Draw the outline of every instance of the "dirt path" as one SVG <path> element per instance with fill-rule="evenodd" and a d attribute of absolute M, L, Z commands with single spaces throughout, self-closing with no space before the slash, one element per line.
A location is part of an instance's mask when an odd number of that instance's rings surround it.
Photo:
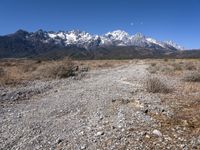
<path fill-rule="evenodd" d="M 149 75 L 146 69 L 148 66 L 141 63 L 121 66 L 117 68 L 91 71 L 87 75 L 87 77 L 81 80 L 75 80 L 69 79 L 61 81 L 42 98 L 36 97 L 24 102 L 6 107 L 1 107 L 0 122 L 0 148 L 4 149 L 86 149 L 146 149 L 166 147 L 165 143 L 158 133 L 154 133 L 159 137 L 152 137 L 153 141 L 157 141 L 157 145 L 153 145 L 149 141 L 150 136 L 154 130 L 159 128 L 160 124 L 145 113 L 147 108 L 156 111 L 162 111 L 163 108 L 167 113 L 167 109 L 160 105 L 160 100 L 156 95 L 152 96 L 145 93 L 142 83 L 145 78 Z M 173 148 L 170 144 L 168 148 Z"/>

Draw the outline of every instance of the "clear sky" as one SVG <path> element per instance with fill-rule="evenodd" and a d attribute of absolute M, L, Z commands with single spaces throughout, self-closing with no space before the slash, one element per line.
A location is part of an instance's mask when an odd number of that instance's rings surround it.
<path fill-rule="evenodd" d="M 200 48 L 200 0 L 1 0 L 0 5 L 0 35 L 3 35 L 14 32 L 19 29 L 23 29 L 29 31 L 35 31 L 39 29 L 56 31 L 61 30 L 80 29 L 95 34 L 103 34 L 109 31 L 120 29 L 124 30 L 131 34 L 139 32 L 157 39 L 160 40 L 172 40 L 187 48 Z"/>

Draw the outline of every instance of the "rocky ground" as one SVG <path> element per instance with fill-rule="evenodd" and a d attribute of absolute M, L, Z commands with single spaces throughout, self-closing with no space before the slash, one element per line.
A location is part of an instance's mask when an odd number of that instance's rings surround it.
<path fill-rule="evenodd" d="M 163 102 L 159 94 L 148 93 L 144 87 L 144 80 L 152 75 L 147 71 L 148 65 L 140 61 L 136 64 L 132 63 L 109 69 L 101 69 L 89 71 L 83 78 L 72 78 L 50 81 L 37 81 L 31 82 L 22 87 L 4 88 L 0 88 L 0 149 L 4 150 L 9 149 L 15 150 L 16 149 L 68 149 L 76 150 L 87 149 L 92 150 L 99 149 L 125 149 L 127 150 L 138 149 L 142 150 L 147 149 L 200 149 L 200 136 L 196 135 L 192 136 L 188 136 L 183 133 L 191 132 L 186 128 L 178 126 L 163 126 L 163 122 L 155 115 L 162 116 L 167 120 L 173 117 L 175 112 L 171 105 Z M 166 78 L 167 83 L 172 86 L 178 84 L 178 80 Z"/>

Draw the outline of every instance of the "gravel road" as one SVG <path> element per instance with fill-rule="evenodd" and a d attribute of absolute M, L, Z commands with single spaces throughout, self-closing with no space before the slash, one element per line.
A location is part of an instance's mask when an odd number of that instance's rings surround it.
<path fill-rule="evenodd" d="M 4 150 L 9 149 L 15 150 L 18 149 L 26 150 L 39 149 L 70 149 L 74 150 L 85 149 L 93 150 L 98 149 L 157 149 L 161 148 L 170 149 L 176 148 L 177 145 L 169 144 L 170 139 L 167 135 L 163 135 L 159 130 L 160 124 L 146 113 L 147 109 L 155 111 L 164 111 L 170 115 L 170 110 L 165 106 L 160 105 L 160 100 L 156 95 L 148 94 L 144 89 L 142 84 L 145 78 L 149 75 L 146 69 L 148 67 L 141 62 L 136 64 L 128 64 L 114 68 L 89 71 L 85 77 L 80 80 L 70 79 L 47 82 L 38 81 L 37 85 L 44 87 L 50 87 L 44 94 L 40 94 L 32 97 L 28 100 L 23 100 L 19 102 L 8 104 L 2 103 L 0 107 L 0 149 Z M 150 142 L 149 138 L 153 139 L 154 144 Z"/>

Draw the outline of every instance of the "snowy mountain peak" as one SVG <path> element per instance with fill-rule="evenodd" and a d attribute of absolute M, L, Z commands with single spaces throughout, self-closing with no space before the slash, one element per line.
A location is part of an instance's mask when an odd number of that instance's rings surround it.
<path fill-rule="evenodd" d="M 172 46 L 173 47 L 174 47 L 179 50 L 183 50 L 186 49 L 182 46 L 181 46 L 174 42 L 170 40 L 171 41 L 165 41 L 165 43 Z"/>
<path fill-rule="evenodd" d="M 114 31 L 106 33 L 105 35 L 121 36 L 119 35 L 123 36 L 126 35 L 126 36 L 130 35 L 128 33 L 122 30 L 114 30 Z"/>
<path fill-rule="evenodd" d="M 141 33 L 137 33 L 134 35 L 132 35 L 136 38 L 145 38 L 145 36 Z"/>
<path fill-rule="evenodd" d="M 110 32 L 107 33 L 101 36 L 97 35 L 94 35 L 87 32 L 78 30 L 64 31 L 60 31 L 56 32 L 52 31 L 44 31 L 40 29 L 41 30 L 39 30 L 35 32 L 28 32 L 21 30 L 18 31 L 14 34 L 22 38 L 32 42 L 37 41 L 39 41 L 46 44 L 50 43 L 52 45 L 63 46 L 61 47 L 74 46 L 79 47 L 87 49 L 92 49 L 97 47 L 118 46 L 136 46 L 146 48 L 156 49 L 171 50 L 181 50 L 184 48 L 171 41 L 164 42 L 153 39 L 154 38 L 147 37 L 140 33 L 136 33 L 135 35 L 130 35 L 126 32 L 122 30 L 117 30 Z"/>
<path fill-rule="evenodd" d="M 111 39 L 118 40 L 123 40 L 129 37 L 129 34 L 126 32 L 122 30 L 114 30 L 116 31 L 109 32 L 105 34 L 105 36 Z"/>

